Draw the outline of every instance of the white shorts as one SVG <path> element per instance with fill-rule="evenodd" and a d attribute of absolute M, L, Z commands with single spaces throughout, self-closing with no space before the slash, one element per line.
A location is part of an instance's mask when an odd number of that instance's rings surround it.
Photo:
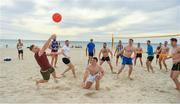
<path fill-rule="evenodd" d="M 92 82 L 92 83 L 96 81 L 96 75 L 92 76 L 94 75 L 89 74 L 88 78 L 87 78 L 86 82 Z"/>

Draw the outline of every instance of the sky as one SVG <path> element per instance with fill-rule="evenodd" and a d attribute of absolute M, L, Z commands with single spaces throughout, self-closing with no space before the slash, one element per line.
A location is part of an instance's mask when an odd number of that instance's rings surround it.
<path fill-rule="evenodd" d="M 171 34 L 175 34 L 180 33 L 180 0 L 1 0 L 0 7 L 0 35 L 1 39 L 16 39 L 20 38 L 26 40 L 46 40 L 53 33 L 57 34 L 59 40 L 63 40 L 67 39 L 75 41 L 87 41 L 91 38 L 97 41 L 111 41 L 111 36 L 113 33 L 115 37 L 123 37 L 125 36 L 130 38 L 134 36 L 164 35 Z M 62 22 L 58 23 L 53 22 L 52 18 L 52 14 L 57 12 L 62 15 Z M 159 39 L 153 39 L 154 41 L 159 42 Z M 145 41 L 140 39 L 139 41 Z"/>

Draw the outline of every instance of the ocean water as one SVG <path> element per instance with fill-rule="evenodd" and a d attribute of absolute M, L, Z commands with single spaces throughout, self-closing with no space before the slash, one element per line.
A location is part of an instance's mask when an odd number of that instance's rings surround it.
<path fill-rule="evenodd" d="M 17 40 L 16 40 L 0 39 L 0 48 L 6 48 L 6 45 L 8 45 L 8 48 L 16 48 Z M 46 41 L 44 40 L 23 40 L 24 48 L 26 48 L 33 44 L 34 44 L 41 47 Z M 89 42 L 87 41 L 70 41 L 70 46 L 82 46 L 82 48 L 86 48 L 86 47 Z M 100 49 L 101 48 L 102 48 L 104 42 L 94 42 L 96 46 L 96 48 Z M 146 49 L 147 46 L 146 43 L 141 43 L 141 47 L 144 49 Z M 109 48 L 110 46 L 111 48 L 112 43 L 111 42 L 107 42 Z M 152 44 L 152 45 L 155 49 L 158 45 L 159 44 Z M 64 41 L 60 41 L 61 46 L 65 45 L 64 44 Z M 116 46 L 118 44 L 116 41 L 114 46 Z M 123 46 L 127 45 L 127 43 L 123 43 Z M 135 48 L 137 45 L 137 43 L 134 43 Z"/>
<path fill-rule="evenodd" d="M 6 48 L 7 44 L 8 46 L 8 48 L 16 48 L 17 40 L 1 39 L 0 40 L 0 48 Z M 33 44 L 34 44 L 40 47 L 47 41 L 45 40 L 22 40 L 23 44 L 24 44 L 24 48 L 26 48 Z M 70 41 L 70 46 L 82 46 L 82 48 L 86 48 L 86 47 L 89 42 L 87 41 Z M 98 49 L 102 48 L 104 42 L 94 42 L 96 46 L 96 49 Z M 145 51 L 147 47 L 147 44 L 145 43 L 141 43 L 141 46 L 143 49 Z M 158 43 L 152 43 L 152 45 L 154 49 L 155 50 L 158 45 Z M 107 42 L 108 47 L 111 48 L 112 44 L 111 42 Z M 64 45 L 64 41 L 59 41 L 62 47 Z M 115 48 L 116 47 L 118 43 L 116 41 L 114 44 Z M 137 43 L 134 43 L 134 46 L 137 47 Z M 123 43 L 123 46 L 127 45 L 127 43 Z M 178 45 L 180 45 L 179 43 Z"/>

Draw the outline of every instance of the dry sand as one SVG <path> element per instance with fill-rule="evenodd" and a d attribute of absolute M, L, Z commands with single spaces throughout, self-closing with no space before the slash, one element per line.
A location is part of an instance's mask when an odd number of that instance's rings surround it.
<path fill-rule="evenodd" d="M 105 69 L 105 75 L 101 81 L 101 86 L 99 91 L 95 90 L 94 85 L 90 90 L 86 90 L 81 88 L 82 79 L 84 70 L 85 70 L 87 58 L 85 55 L 84 49 L 72 49 L 71 56 L 72 54 L 72 61 L 75 65 L 76 69 L 77 77 L 78 78 L 74 79 L 71 72 L 68 72 L 64 78 L 60 79 L 58 83 L 54 83 L 52 76 L 48 83 L 41 85 L 38 90 L 35 85 L 35 80 L 42 78 L 40 74 L 39 69 L 40 69 L 35 60 L 32 53 L 26 49 L 24 51 L 24 60 L 18 60 L 17 53 L 16 49 L 12 49 L 0 49 L 0 59 L 1 57 L 0 65 L 0 102 L 3 103 L 46 103 L 50 102 L 55 103 L 94 103 L 92 102 L 101 103 L 180 103 L 180 91 L 175 90 L 175 86 L 169 76 L 170 72 L 165 72 L 165 70 L 159 70 L 159 66 L 155 64 L 155 59 L 153 62 L 153 66 L 155 70 L 155 74 L 149 73 L 147 72 L 145 67 L 140 67 L 139 61 L 137 61 L 137 66 L 135 66 L 132 74 L 134 79 L 134 80 L 130 81 L 127 77 L 128 67 L 126 67 L 120 76 L 118 80 L 115 80 L 115 75 L 112 75 L 109 68 L 107 64 L 103 64 L 103 68 Z M 56 70 L 57 74 L 63 72 L 66 67 L 61 60 L 62 56 L 59 56 L 58 64 Z M 3 62 L 1 58 L 9 56 L 14 59 L 10 62 Z M 172 65 L 171 60 L 167 60 L 169 70 Z M 114 67 L 115 65 L 115 58 L 112 61 Z M 117 71 L 120 66 L 114 68 L 114 70 Z M 145 54 L 143 60 L 145 66 L 145 59 L 146 61 Z"/>

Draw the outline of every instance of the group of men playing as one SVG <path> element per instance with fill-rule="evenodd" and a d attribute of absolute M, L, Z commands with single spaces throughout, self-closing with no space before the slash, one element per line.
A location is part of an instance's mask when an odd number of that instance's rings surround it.
<path fill-rule="evenodd" d="M 96 90 L 98 90 L 100 86 L 100 81 L 104 75 L 104 70 L 101 66 L 105 61 L 109 64 L 112 74 L 117 74 L 117 78 L 122 71 L 125 67 L 125 65 L 129 65 L 129 70 L 128 77 L 131 81 L 132 79 L 131 75 L 133 68 L 133 62 L 132 62 L 134 59 L 134 65 L 136 65 L 136 61 L 139 57 L 141 65 L 143 66 L 142 57 L 143 52 L 139 42 L 137 48 L 133 46 L 133 39 L 129 39 L 128 44 L 127 46 L 123 47 L 122 43 L 120 40 L 119 42 L 114 53 L 114 56 L 116 56 L 116 65 L 118 65 L 118 61 L 120 57 L 122 59 L 122 63 L 120 69 L 116 73 L 113 69 L 113 65 L 112 67 L 111 61 L 113 54 L 110 48 L 107 47 L 107 43 L 103 43 L 103 47 L 100 51 L 98 56 L 98 58 L 93 56 L 95 56 L 95 44 L 93 43 L 93 39 L 91 39 L 87 46 L 86 51 L 86 56 L 88 56 L 88 64 L 85 71 L 83 80 L 82 87 L 86 89 L 89 89 L 95 81 L 95 86 Z M 69 41 L 67 40 L 59 53 L 58 50 L 60 46 L 58 42 L 56 42 L 56 35 L 51 35 L 51 36 L 47 41 L 42 48 L 37 47 L 36 45 L 32 45 L 31 44 L 30 49 L 34 54 L 34 56 L 41 69 L 40 72 L 43 78 L 44 79 L 36 81 L 36 84 L 48 82 L 48 79 L 49 81 L 51 73 L 55 81 L 63 76 L 65 76 L 65 72 L 72 71 L 74 77 L 76 77 L 74 65 L 72 64 L 70 54 L 69 55 L 70 50 Z M 173 65 L 171 73 L 171 77 L 175 83 L 176 85 L 176 89 L 180 91 L 180 82 L 178 81 L 178 77 L 180 73 L 180 48 L 177 44 L 177 39 L 172 37 L 171 41 L 172 51 L 172 55 L 168 57 L 169 49 L 167 45 L 167 43 L 165 40 L 164 46 L 159 46 L 156 50 L 154 53 L 154 51 L 150 40 L 147 41 L 147 59 L 146 63 L 147 71 L 150 72 L 154 73 L 152 62 L 155 53 L 156 55 L 157 55 L 156 58 L 159 59 L 160 70 L 162 67 L 161 63 L 163 62 L 167 72 L 167 66 L 165 62 L 166 59 L 172 58 L 173 62 Z M 68 68 L 60 75 L 62 76 L 57 76 L 54 67 L 56 67 L 57 59 L 58 54 L 59 55 L 63 55 L 63 56 L 62 60 L 64 64 L 68 66 Z M 47 56 L 51 56 L 52 58 L 51 65 L 49 62 Z M 50 46 L 51 48 L 51 53 L 46 53 L 46 51 Z M 110 53 L 111 57 L 110 59 L 109 55 Z M 98 60 L 100 61 L 98 65 Z"/>

